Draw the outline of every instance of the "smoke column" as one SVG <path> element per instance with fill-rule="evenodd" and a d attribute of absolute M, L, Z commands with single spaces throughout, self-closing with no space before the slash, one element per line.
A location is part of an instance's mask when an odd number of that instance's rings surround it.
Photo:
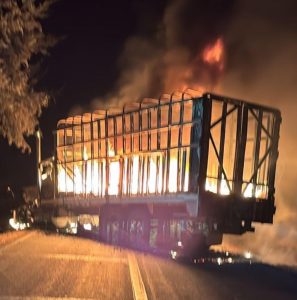
<path fill-rule="evenodd" d="M 222 65 L 208 63 L 203 60 L 203 51 L 207 45 L 214 44 L 231 20 L 233 1 L 214 0 L 208 1 L 184 0 L 167 1 L 168 3 L 157 23 L 149 25 L 153 30 L 144 30 L 140 27 L 139 34 L 128 39 L 125 44 L 123 52 L 119 60 L 119 78 L 112 92 L 104 97 L 109 105 L 119 106 L 124 103 L 136 101 L 146 97 L 158 97 L 163 93 L 171 93 L 177 90 L 182 91 L 189 87 L 193 89 L 198 89 L 202 87 L 209 90 L 214 88 L 218 82 L 222 73 Z M 93 108 L 98 107 L 98 101 L 102 104 L 102 99 L 98 99 L 93 102 Z M 143 15 L 147 14 L 144 8 Z M 139 19 L 146 17 L 140 15 Z"/>
<path fill-rule="evenodd" d="M 227 54 L 225 74 L 220 84 L 219 90 L 225 94 L 229 94 L 235 97 L 256 101 L 268 105 L 274 106 L 280 109 L 282 113 L 281 135 L 279 149 L 280 153 L 277 167 L 276 190 L 276 203 L 277 209 L 273 225 L 260 225 L 256 227 L 256 233 L 244 235 L 240 237 L 230 237 L 224 238 L 225 249 L 230 247 L 239 251 L 250 249 L 264 261 L 277 264 L 297 265 L 297 127 L 297 70 L 296 66 L 297 46 L 297 1 L 253 1 L 243 0 L 236 4 L 234 17 L 224 34 Z"/>

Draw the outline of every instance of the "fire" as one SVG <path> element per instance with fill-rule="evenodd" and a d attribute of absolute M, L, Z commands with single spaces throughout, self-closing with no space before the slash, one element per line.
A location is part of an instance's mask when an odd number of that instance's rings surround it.
<path fill-rule="evenodd" d="M 115 153 L 110 144 L 109 145 L 108 154 L 111 159 L 109 165 L 109 179 L 108 194 L 111 195 L 117 195 L 119 194 L 120 166 L 120 162 L 117 160 L 113 160 L 114 156 L 115 158 Z"/>
<path fill-rule="evenodd" d="M 139 171 L 139 157 L 137 156 L 133 156 L 132 159 L 132 180 L 131 185 L 132 183 L 131 193 L 133 194 L 137 194 L 138 185 Z"/>
<path fill-rule="evenodd" d="M 203 61 L 211 65 L 217 64 L 221 70 L 223 67 L 223 61 L 224 47 L 222 38 L 218 38 L 215 42 L 216 43 L 207 46 L 204 50 L 202 54 Z"/>
<path fill-rule="evenodd" d="M 217 179 L 211 178 L 207 178 L 206 181 L 205 186 L 205 190 L 208 191 L 215 193 L 217 193 Z M 222 195 L 229 195 L 230 193 L 230 191 L 228 187 L 227 183 L 225 179 L 222 179 L 221 182 L 219 190 L 219 193 Z"/>
<path fill-rule="evenodd" d="M 163 178 L 162 161 L 164 158 L 161 153 L 157 153 L 154 155 L 150 155 L 149 160 L 147 156 L 133 155 L 131 158 L 131 176 L 129 181 L 125 173 L 122 180 L 123 187 L 122 190 L 124 194 L 129 193 L 135 195 L 139 193 L 161 193 L 165 190 L 164 188 L 165 182 Z M 78 165 L 74 165 L 73 173 L 66 171 L 64 167 L 60 166 L 58 172 L 58 188 L 60 192 L 72 192 L 75 194 L 94 194 L 105 195 L 105 170 L 106 162 L 104 163 L 103 172 L 100 173 L 98 161 L 94 161 L 92 167 L 92 161 L 88 159 L 88 155 L 84 149 L 82 166 Z M 124 160 L 122 167 L 118 157 L 115 156 L 115 152 L 109 144 L 108 156 L 109 166 L 108 191 L 107 190 L 108 195 L 120 195 L 120 181 L 122 168 L 127 169 L 128 161 Z M 168 191 L 173 193 L 178 191 L 178 185 L 177 181 L 178 175 L 178 164 L 177 157 L 172 157 L 169 166 Z M 187 166 L 185 173 L 184 187 L 181 188 L 185 191 L 188 191 L 189 173 L 189 169 Z M 141 168 L 141 167 L 150 169 L 148 176 L 146 174 Z M 140 178 L 142 171 L 145 177 L 142 185 Z M 159 157 L 159 169 L 157 166 L 157 157 Z"/>
<path fill-rule="evenodd" d="M 266 187 L 261 185 L 255 185 L 251 183 L 249 183 L 243 194 L 244 199 L 245 198 L 249 198 L 253 197 L 253 191 L 256 198 L 260 199 L 264 197 L 265 197 L 266 191 Z M 214 193 L 218 193 L 217 183 L 217 179 L 211 178 L 207 178 L 206 181 L 205 186 L 205 190 Z M 224 195 L 229 195 L 230 193 L 226 180 L 222 179 L 221 182 L 219 189 L 219 194 Z"/>

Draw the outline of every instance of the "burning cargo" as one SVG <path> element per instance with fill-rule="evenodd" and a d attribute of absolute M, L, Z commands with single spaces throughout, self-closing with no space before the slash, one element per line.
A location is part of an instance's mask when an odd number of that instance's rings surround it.
<path fill-rule="evenodd" d="M 56 154 L 52 163 L 52 172 L 48 172 L 49 161 L 41 162 L 39 171 L 41 186 L 41 206 L 58 208 L 53 210 L 57 216 L 62 210 L 64 215 L 76 216 L 79 225 L 79 215 L 99 216 L 99 230 L 101 238 L 111 242 L 150 243 L 160 243 L 171 240 L 180 241 L 186 236 L 188 240 L 197 240 L 204 246 L 220 243 L 224 233 L 240 234 L 249 231 L 253 231 L 252 222 L 272 223 L 275 210 L 274 201 L 274 186 L 281 116 L 279 110 L 243 101 L 211 94 L 196 97 L 189 93 L 176 93 L 171 95 L 164 95 L 159 99 L 145 99 L 138 103 L 126 104 L 123 109 L 98 110 L 92 113 L 67 118 L 58 122 L 56 133 Z M 45 200 L 42 194 L 50 182 L 54 187 L 50 199 Z M 157 242 L 152 242 L 153 235 Z"/>

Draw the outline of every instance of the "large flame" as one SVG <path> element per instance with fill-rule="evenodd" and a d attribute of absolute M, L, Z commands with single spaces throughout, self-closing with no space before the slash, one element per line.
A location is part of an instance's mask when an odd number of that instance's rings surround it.
<path fill-rule="evenodd" d="M 210 64 L 210 65 L 214 65 L 214 64 L 218 65 L 220 69 L 222 69 L 224 65 L 223 64 L 224 46 L 222 38 L 218 38 L 214 43 L 207 46 L 205 48 L 203 51 L 202 56 L 204 62 Z"/>
<path fill-rule="evenodd" d="M 58 188 L 60 192 L 73 192 L 76 194 L 94 194 L 105 195 L 105 180 L 101 180 L 101 176 L 105 179 L 105 168 L 103 168 L 104 172 L 100 175 L 98 162 L 94 162 L 92 170 L 91 160 L 86 160 L 88 155 L 84 156 L 83 171 L 81 172 L 78 165 L 74 165 L 74 177 L 67 174 L 64 168 L 59 168 L 58 175 Z M 132 168 L 129 192 L 134 195 L 139 193 L 141 189 L 144 194 L 146 190 L 150 193 L 162 193 L 165 184 L 162 175 L 162 166 L 158 170 L 156 162 L 156 157 L 152 156 L 149 161 L 149 167 L 150 171 L 147 179 L 145 178 L 142 188 L 139 178 L 142 172 L 140 169 L 140 155 L 132 155 Z M 121 168 L 120 161 L 115 156 L 114 150 L 110 146 L 109 151 L 109 176 L 108 195 L 119 195 L 120 191 L 120 178 Z M 229 195 L 230 191 L 226 179 L 221 179 L 219 187 L 216 178 L 206 178 L 205 190 L 223 195 Z M 178 174 L 178 169 L 177 158 L 173 157 L 170 162 L 169 169 L 168 191 L 173 193 L 178 191 L 178 186 L 177 182 Z M 245 198 L 253 197 L 253 192 L 257 199 L 266 195 L 266 187 L 249 183 L 243 194 Z M 184 185 L 182 188 L 184 192 L 188 192 L 189 170 L 187 167 L 185 174 Z M 127 179 L 124 175 L 123 182 L 123 194 L 127 193 L 129 184 Z"/>
<path fill-rule="evenodd" d="M 113 160 L 115 156 L 115 153 L 110 144 L 109 145 L 108 154 L 110 159 L 109 166 L 109 178 L 108 182 L 109 182 L 108 190 L 108 194 L 111 195 L 118 195 L 119 193 L 120 173 L 120 164 L 119 160 Z"/>
<path fill-rule="evenodd" d="M 101 169 L 98 161 L 89 159 L 86 148 L 83 151 L 83 162 L 74 163 L 73 172 L 61 164 L 58 168 L 58 190 L 62 192 L 78 194 L 109 195 L 119 195 L 122 190 L 122 194 L 130 194 L 135 195 L 140 193 L 159 194 L 165 191 L 166 180 L 164 180 L 164 175 L 163 164 L 167 162 L 163 152 L 157 152 L 150 154 L 132 155 L 128 162 L 128 157 L 120 159 L 120 157 L 115 155 L 115 151 L 109 143 L 108 145 L 108 158 L 101 161 Z M 168 185 L 167 190 L 170 192 L 178 192 L 178 161 L 176 156 L 170 158 L 168 177 Z M 185 171 L 184 186 L 179 188 L 184 191 L 188 191 L 189 173 L 189 168 L 186 164 Z M 106 167 L 108 164 L 108 187 L 106 192 Z M 129 162 L 131 165 L 129 175 L 122 171 L 128 169 Z"/>

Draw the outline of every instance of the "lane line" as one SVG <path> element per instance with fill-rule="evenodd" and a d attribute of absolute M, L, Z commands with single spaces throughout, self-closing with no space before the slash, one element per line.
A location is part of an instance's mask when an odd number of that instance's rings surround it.
<path fill-rule="evenodd" d="M 119 263 L 127 264 L 128 263 L 126 258 L 122 257 L 113 257 L 94 255 L 85 255 L 65 254 L 26 254 L 26 257 L 36 258 L 47 259 L 66 260 L 73 261 L 97 262 Z M 11 253 L 6 253 L 2 255 L 5 257 L 11 257 L 9 258 L 21 256 L 23 257 L 22 253 L 17 254 Z"/>
<path fill-rule="evenodd" d="M 21 242 L 22 242 L 30 237 L 35 234 L 35 232 L 31 232 L 27 234 L 26 235 L 21 237 L 6 245 L 0 247 L 0 254 L 2 254 L 4 250 L 5 251 L 17 244 Z"/>
<path fill-rule="evenodd" d="M 66 297 L 50 297 L 32 296 L 0 296 L 0 300 L 94 300 L 94 298 L 84 298 Z"/>
<path fill-rule="evenodd" d="M 147 294 L 145 288 L 141 275 L 137 261 L 136 256 L 132 253 L 128 253 L 128 258 L 129 268 L 132 286 L 133 290 L 133 294 L 134 300 L 148 300 Z"/>
<path fill-rule="evenodd" d="M 144 257 L 142 254 L 141 259 L 142 264 L 143 268 L 142 269 L 146 278 L 146 279 L 148 286 L 149 289 L 152 297 L 152 299 L 156 300 L 159 298 L 157 298 L 155 289 L 152 281 L 151 276 L 149 276 L 148 271 L 148 270 L 145 265 Z"/>
<path fill-rule="evenodd" d="M 39 257 L 44 257 L 50 259 L 72 260 L 79 261 L 77 260 L 96 262 L 96 261 L 100 262 L 105 261 L 103 262 L 120 263 L 127 263 L 127 261 L 125 258 L 117 257 L 100 256 L 90 255 L 82 255 L 64 254 L 50 254 L 46 255 L 39 255 Z"/>

